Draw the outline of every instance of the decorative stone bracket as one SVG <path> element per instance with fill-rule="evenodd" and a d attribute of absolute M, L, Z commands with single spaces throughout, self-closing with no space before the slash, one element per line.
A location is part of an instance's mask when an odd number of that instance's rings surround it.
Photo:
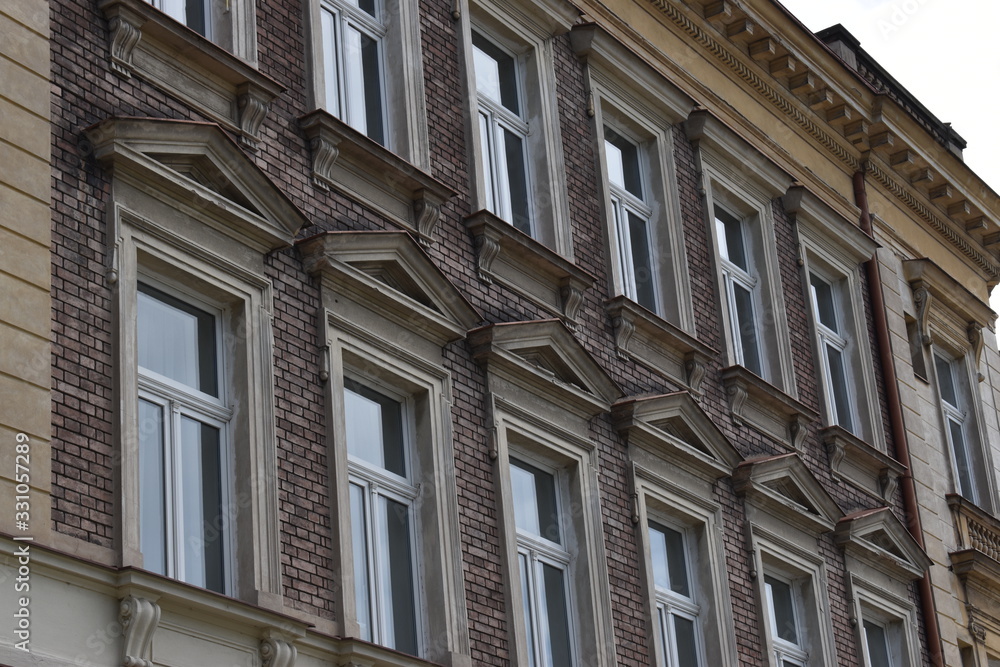
<path fill-rule="evenodd" d="M 129 595 L 121 601 L 119 613 L 119 622 L 122 628 L 123 639 L 122 648 L 122 667 L 154 667 L 152 660 L 145 658 L 150 654 L 151 642 L 160 618 L 160 609 L 157 604 L 147 599 Z"/>
<path fill-rule="evenodd" d="M 297 655 L 297 650 L 291 642 L 272 634 L 261 641 L 259 650 L 262 667 L 294 667 L 295 662 Z"/>
<path fill-rule="evenodd" d="M 833 473 L 853 486 L 887 503 L 891 503 L 901 475 L 905 472 L 906 467 L 883 452 L 876 449 L 839 426 L 829 426 L 821 432 L 830 460 L 831 469 Z"/>

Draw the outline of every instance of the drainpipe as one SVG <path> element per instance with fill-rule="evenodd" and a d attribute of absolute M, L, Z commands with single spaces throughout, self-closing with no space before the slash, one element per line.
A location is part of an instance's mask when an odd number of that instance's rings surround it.
<path fill-rule="evenodd" d="M 906 525 L 910 533 L 923 550 L 924 542 L 912 471 L 912 464 L 899 393 L 882 289 L 882 283 L 877 255 L 865 263 L 877 342 L 884 381 L 891 431 L 895 445 L 897 459 L 906 466 L 900 485 L 904 507 L 907 517 Z M 944 663 L 940 632 L 929 571 L 924 572 L 919 584 L 922 612 L 931 661 L 936 667 L 944 667 Z M 865 183 L 865 170 L 855 172 L 853 179 L 855 202 L 861 211 L 860 228 L 874 238 Z"/>

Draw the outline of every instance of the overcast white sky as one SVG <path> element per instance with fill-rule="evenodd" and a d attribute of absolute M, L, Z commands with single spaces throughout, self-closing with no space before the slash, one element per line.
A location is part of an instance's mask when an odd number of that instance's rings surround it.
<path fill-rule="evenodd" d="M 987 0 L 778 0 L 813 32 L 841 22 L 858 40 L 865 50 L 942 121 L 952 123 L 953 127 L 969 144 L 964 153 L 966 163 L 996 191 L 1000 192 L 1000 113 L 1000 48 L 997 31 L 1000 20 L 1000 1 Z"/>
<path fill-rule="evenodd" d="M 969 144 L 964 152 L 965 162 L 995 191 L 1000 192 L 1000 43 L 996 32 L 1000 19 L 1000 1 L 990 0 L 778 0 L 813 32 L 838 23 L 842 24 L 860 41 L 863 48 L 937 117 L 951 125 Z M 994 310 L 1000 313 L 1000 287 L 993 291 L 991 303 Z"/>

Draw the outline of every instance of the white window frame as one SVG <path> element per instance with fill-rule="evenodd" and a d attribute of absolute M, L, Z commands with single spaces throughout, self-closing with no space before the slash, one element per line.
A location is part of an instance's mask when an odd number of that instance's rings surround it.
<path fill-rule="evenodd" d="M 375 0 L 375 17 L 348 2 L 341 0 L 321 0 L 320 8 L 324 66 L 323 90 L 317 97 L 328 111 L 367 136 L 391 149 L 390 138 L 387 131 L 387 92 L 384 61 L 385 39 L 388 32 L 383 19 L 384 8 L 381 0 Z M 376 129 L 381 141 L 372 135 L 374 129 L 369 127 L 365 115 L 368 106 L 359 110 L 351 100 L 358 99 L 367 104 L 364 93 L 367 86 L 365 81 L 352 81 L 351 70 L 354 66 L 360 67 L 360 62 L 352 63 L 352 58 L 359 58 L 360 54 L 351 53 L 352 47 L 348 46 L 346 33 L 350 29 L 376 42 L 378 82 L 378 110 L 382 126 Z"/>
<path fill-rule="evenodd" d="M 187 0 L 144 0 L 154 7 L 181 24 L 198 33 L 210 41 L 251 64 L 256 64 L 257 58 L 255 7 L 253 0 L 229 0 L 225 3 L 214 0 L 201 0 L 205 31 L 201 32 L 189 25 L 186 8 Z"/>
<path fill-rule="evenodd" d="M 389 636 L 393 624 L 390 611 L 381 602 L 384 598 L 385 577 L 384 562 L 388 557 L 377 543 L 381 527 L 381 514 L 372 510 L 382 498 L 407 506 L 410 549 L 410 561 L 414 606 L 413 610 L 416 633 L 415 655 L 422 655 L 426 641 L 425 624 L 421 610 L 425 608 L 420 590 L 421 552 L 420 533 L 416 516 L 416 506 L 420 497 L 420 487 L 413 479 L 415 457 L 412 451 L 415 441 L 414 422 L 416 418 L 414 402 L 411 397 L 351 370 L 344 376 L 369 389 L 400 402 L 402 426 L 404 465 L 407 475 L 403 477 L 348 453 L 348 482 L 350 486 L 360 487 L 366 496 L 364 500 L 366 521 L 365 532 L 368 561 L 366 587 L 369 593 L 368 618 L 372 620 L 367 635 L 362 628 L 362 638 L 373 643 L 400 650 Z M 357 583 L 355 578 L 355 598 Z"/>
<path fill-rule="evenodd" d="M 563 573 L 565 603 L 567 614 L 566 623 L 568 631 L 570 661 L 574 659 L 578 652 L 576 637 L 576 626 L 572 612 L 574 608 L 572 557 L 564 544 L 570 536 L 571 526 L 563 526 L 563 520 L 567 515 L 563 508 L 568 504 L 566 471 L 553 468 L 545 462 L 520 452 L 513 452 L 508 461 L 508 467 L 518 467 L 512 459 L 553 477 L 557 520 L 560 542 L 553 541 L 525 530 L 514 522 L 517 539 L 518 568 L 522 557 L 526 560 L 528 576 L 520 579 L 524 605 L 525 625 L 525 636 L 528 643 L 529 664 L 539 667 L 552 667 L 539 642 L 545 628 L 539 620 L 542 615 L 548 616 L 548 611 L 543 603 L 543 568 L 547 566 L 557 569 Z"/>
<path fill-rule="evenodd" d="M 349 103 L 343 69 L 338 63 L 342 62 L 343 48 L 336 49 L 326 33 L 324 16 L 331 17 L 340 36 L 345 22 L 351 22 L 379 42 L 380 99 L 382 114 L 383 146 L 424 172 L 430 170 L 430 156 L 427 129 L 427 107 L 425 99 L 419 12 L 415 4 L 404 0 L 375 0 L 376 12 L 380 19 L 375 19 L 346 0 L 310 0 L 306 3 L 307 23 L 307 57 L 311 108 L 325 110 L 362 134 L 367 134 L 366 128 L 341 110 Z M 375 198 L 371 186 L 350 182 L 341 186 Z M 338 87 L 337 105 L 330 104 L 330 82 L 336 82 Z"/>
<path fill-rule="evenodd" d="M 728 340 L 731 346 L 734 362 L 761 376 L 764 380 L 770 380 L 772 375 L 761 340 L 764 331 L 761 323 L 762 299 L 760 291 L 762 283 L 756 272 L 756 251 L 751 229 L 753 222 L 719 204 L 715 204 L 712 211 L 714 223 L 716 246 L 722 281 L 723 315 L 727 324 Z M 746 268 L 740 266 L 722 253 L 723 242 L 719 233 L 720 225 L 725 227 L 727 223 L 720 218 L 720 211 L 737 225 L 747 264 Z M 747 364 L 748 351 L 745 349 L 741 329 L 747 326 L 752 326 L 754 331 L 755 352 L 759 365 L 758 369 L 750 368 Z M 744 290 L 750 295 L 750 322 L 744 322 L 739 319 L 736 293 L 737 287 Z"/>
<path fill-rule="evenodd" d="M 536 5 L 513 6 L 493 0 L 461 0 L 462 32 L 463 36 L 470 145 L 470 185 L 475 209 L 488 210 L 505 220 L 503 207 L 495 205 L 504 192 L 496 187 L 496 152 L 484 145 L 480 127 L 481 109 L 500 114 L 493 128 L 508 127 L 525 136 L 524 148 L 531 237 L 563 257 L 572 258 L 572 236 L 567 213 L 566 184 L 553 62 L 552 31 L 569 29 L 576 12 L 556 0 L 547 0 Z M 472 31 L 515 57 L 518 68 L 519 100 L 523 108 L 519 119 L 485 100 L 483 105 L 477 92 Z"/>
<path fill-rule="evenodd" d="M 692 622 L 695 633 L 695 640 L 699 666 L 705 664 L 705 648 L 701 617 L 703 609 L 697 598 L 698 584 L 696 568 L 697 560 L 697 553 L 693 544 L 693 537 L 689 529 L 670 520 L 655 516 L 649 518 L 645 525 L 647 531 L 653 530 L 653 524 L 657 524 L 660 528 L 668 528 L 680 533 L 682 540 L 688 589 L 692 594 L 688 596 L 657 587 L 654 580 L 655 603 L 659 625 L 659 634 L 667 660 L 664 664 L 670 667 L 682 667 L 677 654 L 675 632 L 672 620 L 674 616 L 680 616 Z M 665 561 L 664 566 L 669 566 Z"/>
<path fill-rule="evenodd" d="M 788 578 L 777 572 L 765 572 L 765 580 L 764 584 L 767 612 L 767 620 L 775 658 L 776 667 L 783 667 L 787 664 L 791 664 L 797 667 L 806 667 L 810 656 L 801 644 L 788 641 L 780 637 L 778 632 L 773 591 L 773 584 L 767 581 L 769 579 L 787 586 L 789 593 L 789 600 L 792 610 L 792 619 L 795 626 L 795 633 L 800 642 L 807 634 L 803 623 L 804 603 L 799 589 L 801 583 Z"/>
<path fill-rule="evenodd" d="M 182 469 L 180 434 L 181 420 L 185 417 L 218 429 L 220 466 L 218 483 L 220 488 L 221 525 L 214 526 L 222 543 L 223 563 L 222 594 L 232 594 L 235 586 L 235 556 L 233 552 L 233 517 L 228 516 L 234 494 L 232 485 L 233 475 L 232 469 L 233 455 L 229 424 L 234 414 L 229 405 L 226 361 L 222 342 L 227 334 L 223 310 L 217 306 L 177 289 L 151 275 L 141 274 L 137 281 L 213 316 L 216 351 L 215 373 L 218 380 L 219 397 L 215 397 L 137 365 L 139 401 L 156 405 L 162 411 L 163 479 L 164 499 L 165 559 L 163 575 L 203 587 L 203 582 L 192 581 L 182 543 L 198 533 L 186 529 L 177 504 L 183 493 L 183 482 L 186 476 Z"/>
<path fill-rule="evenodd" d="M 858 386 L 854 377 L 855 371 L 851 362 L 853 356 L 848 337 L 851 333 L 844 307 L 846 280 L 829 277 L 817 269 L 810 269 L 806 274 L 814 327 L 816 332 L 820 379 L 823 389 L 823 397 L 828 423 L 839 425 L 856 436 L 864 437 L 865 432 L 859 418 L 854 388 Z M 836 326 L 842 331 L 834 330 L 821 320 L 817 294 L 812 284 L 813 278 L 829 286 L 832 311 Z M 838 406 L 836 397 L 837 391 L 833 381 L 833 368 L 829 350 L 830 346 L 840 353 L 844 385 L 843 390 L 847 403 L 843 410 Z"/>
<path fill-rule="evenodd" d="M 514 220 L 514 208 L 510 186 L 511 173 L 503 146 L 506 133 L 510 133 L 520 141 L 523 161 L 526 200 L 523 204 L 527 214 L 526 229 L 520 229 L 529 236 L 533 235 L 535 217 L 531 196 L 527 193 L 533 178 L 528 152 L 529 123 L 525 116 L 527 101 L 525 96 L 524 73 L 525 64 L 521 57 L 505 48 L 488 34 L 484 34 L 473 27 L 473 53 L 482 52 L 487 57 L 492 57 L 475 45 L 476 35 L 512 61 L 514 82 L 519 108 L 516 113 L 499 102 L 477 92 L 479 72 L 476 72 L 477 88 L 476 98 L 480 141 L 483 152 L 482 165 L 486 198 L 486 208 L 502 219 L 517 226 Z"/>

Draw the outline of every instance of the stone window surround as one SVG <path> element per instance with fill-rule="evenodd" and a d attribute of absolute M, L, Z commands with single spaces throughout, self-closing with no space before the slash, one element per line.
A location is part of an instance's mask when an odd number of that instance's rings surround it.
<path fill-rule="evenodd" d="M 277 505 L 277 447 L 273 409 L 274 403 L 272 318 L 272 289 L 264 268 L 264 253 L 287 245 L 307 221 L 217 125 L 144 119 L 110 119 L 87 129 L 86 134 L 98 162 L 111 171 L 113 199 L 107 203 L 108 280 L 113 292 L 118 411 L 116 425 L 119 461 L 118 500 L 121 516 L 119 549 L 122 564 L 142 567 L 138 510 L 138 387 L 136 313 L 136 286 L 140 273 L 226 307 L 231 341 L 225 346 L 233 358 L 227 379 L 233 403 L 239 407 L 231 420 L 232 440 L 250 449 L 245 455 L 235 455 L 231 516 L 235 516 L 235 578 L 232 596 L 269 608 L 282 607 Z M 212 188 L 176 170 L 184 166 L 213 176 Z"/>
<path fill-rule="evenodd" d="M 420 492 L 413 506 L 419 526 L 416 557 L 421 569 L 417 579 L 423 581 L 421 607 L 443 611 L 423 616 L 423 658 L 452 667 L 472 665 L 461 561 L 451 413 L 451 375 L 445 368 L 443 347 L 462 338 L 482 318 L 425 254 L 415 240 L 404 232 L 328 232 L 297 242 L 307 271 L 319 279 L 321 302 L 319 329 L 324 357 L 319 378 L 327 384 L 327 435 L 334 521 L 334 569 L 341 573 L 341 590 L 354 591 L 347 453 L 343 403 L 344 377 L 349 376 L 404 392 L 413 401 L 416 436 L 414 481 Z M 351 637 L 359 635 L 353 595 L 337 595 L 338 634 Z"/>

